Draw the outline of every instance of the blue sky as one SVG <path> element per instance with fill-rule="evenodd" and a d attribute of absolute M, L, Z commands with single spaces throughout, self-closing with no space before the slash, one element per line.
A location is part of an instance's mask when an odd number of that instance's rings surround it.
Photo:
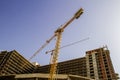
<path fill-rule="evenodd" d="M 67 45 L 67 44 L 78 41 L 85 38 L 89 37 L 90 39 L 72 46 L 67 47 L 60 50 L 59 59 L 59 61 L 63 61 L 80 57 L 84 57 L 85 56 L 85 52 L 89 50 L 98 48 L 104 46 L 102 45 L 107 45 L 109 50 L 110 50 L 111 54 L 112 61 L 116 72 L 120 74 L 120 66 L 119 64 L 120 58 L 119 59 L 120 54 L 120 36 L 119 38 L 120 30 L 120 0 L 68 0 L 0 0 L 0 50 L 5 50 L 10 51 L 15 49 L 16 50 L 22 55 L 26 58 L 29 59 L 40 47 L 40 46 L 44 44 L 46 40 L 50 38 L 54 33 L 55 30 L 69 20 L 79 8 L 83 8 L 84 12 L 79 19 L 73 21 L 65 30 L 62 36 L 62 41 L 61 46 Z M 48 64 L 50 60 L 50 54 L 45 54 L 45 52 L 54 48 L 56 39 L 55 41 L 55 38 L 49 45 L 34 58 L 31 62 L 35 62 L 34 61 L 38 62 L 42 65 Z"/>

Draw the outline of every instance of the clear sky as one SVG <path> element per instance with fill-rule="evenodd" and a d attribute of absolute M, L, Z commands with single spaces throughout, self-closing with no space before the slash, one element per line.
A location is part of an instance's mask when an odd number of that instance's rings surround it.
<path fill-rule="evenodd" d="M 87 37 L 91 38 L 90 39 L 72 46 L 67 47 L 60 50 L 59 59 L 59 61 L 63 61 L 76 58 L 83 57 L 85 56 L 85 52 L 89 50 L 98 48 L 104 46 L 102 45 L 107 45 L 109 50 L 110 50 L 111 54 L 112 61 L 116 72 L 120 74 L 120 36 L 119 38 L 120 32 L 120 0 L 0 0 L 0 50 L 8 50 L 6 51 L 16 50 L 27 59 L 29 59 L 40 47 L 40 46 L 44 44 L 46 40 L 50 38 L 54 33 L 55 30 L 69 20 L 79 8 L 83 8 L 84 12 L 79 19 L 75 20 L 65 29 L 63 34 L 62 37 L 62 41 L 61 46 L 67 45 L 67 44 L 78 41 Z M 50 54 L 45 54 L 45 52 L 54 48 L 56 39 L 55 41 L 55 38 L 48 46 L 35 57 L 33 58 L 31 62 L 35 62 L 33 61 L 39 62 L 39 64 L 44 65 L 49 64 L 50 58 Z"/>

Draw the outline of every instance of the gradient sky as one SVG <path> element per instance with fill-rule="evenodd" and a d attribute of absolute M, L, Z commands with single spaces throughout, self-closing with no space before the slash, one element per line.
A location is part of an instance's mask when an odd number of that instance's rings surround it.
<path fill-rule="evenodd" d="M 83 57 L 85 56 L 85 52 L 89 50 L 94 49 L 101 47 L 103 47 L 103 45 L 107 45 L 110 52 L 111 58 L 116 72 L 120 74 L 120 36 L 119 38 L 120 32 L 120 0 L 0 0 L 0 50 L 8 50 L 6 51 L 16 50 L 27 59 L 29 59 L 40 47 L 40 46 L 44 44 L 46 40 L 50 38 L 54 33 L 55 30 L 69 20 L 79 8 L 83 8 L 84 12 L 79 19 L 75 20 L 65 29 L 63 34 L 62 37 L 62 41 L 61 46 L 67 45 L 67 44 L 78 41 L 85 38 L 89 37 L 90 39 L 72 46 L 67 47 L 60 50 L 59 61 L 63 61 L 76 58 Z M 45 52 L 54 48 L 56 39 L 55 41 L 55 38 L 48 46 L 35 57 L 33 58 L 31 62 L 35 62 L 35 61 L 42 65 L 50 64 L 49 63 L 50 59 L 50 54 L 45 54 Z"/>

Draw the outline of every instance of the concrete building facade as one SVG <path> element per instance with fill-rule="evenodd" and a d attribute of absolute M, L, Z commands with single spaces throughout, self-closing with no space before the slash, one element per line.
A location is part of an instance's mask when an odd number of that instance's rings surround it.
<path fill-rule="evenodd" d="M 48 80 L 49 76 L 49 74 L 33 73 L 29 74 L 16 74 L 8 75 L 0 76 L 0 80 Z M 57 76 L 56 74 L 55 80 L 95 80 L 93 79 L 81 76 L 68 74 L 58 74 Z"/>
<path fill-rule="evenodd" d="M 110 56 L 110 53 L 108 49 L 106 48 L 108 47 L 104 47 L 100 48 L 92 50 L 86 52 L 86 61 L 87 65 L 86 63 L 87 67 L 87 76 L 96 80 L 117 80 L 116 76 L 112 63 Z"/>
<path fill-rule="evenodd" d="M 70 74 L 82 76 L 87 77 L 86 63 L 86 58 L 84 57 L 80 58 L 79 58 L 66 61 L 62 62 L 59 62 L 57 68 L 57 72 L 55 73 L 60 74 Z M 41 66 L 37 68 L 34 72 L 35 73 L 49 73 L 50 69 L 50 65 L 44 65 L 46 66 Z"/>
<path fill-rule="evenodd" d="M 59 62 L 57 68 L 57 72 L 55 73 L 62 74 L 70 74 L 82 76 L 91 78 L 97 80 L 117 80 L 116 74 L 114 70 L 110 56 L 110 53 L 108 49 L 106 48 L 108 47 L 102 47 L 97 49 L 86 51 L 86 53 L 85 57 L 80 58 L 66 61 L 62 62 Z M 50 65 L 44 65 L 46 66 L 41 66 L 36 69 L 38 70 L 35 70 L 35 73 L 49 73 L 50 69 Z"/>
<path fill-rule="evenodd" d="M 1 51 L 0 54 L 0 75 L 15 74 L 29 73 L 33 72 L 33 71 L 35 68 L 35 66 L 33 65 L 27 60 L 16 51 L 14 50 L 9 52 L 5 51 Z"/>

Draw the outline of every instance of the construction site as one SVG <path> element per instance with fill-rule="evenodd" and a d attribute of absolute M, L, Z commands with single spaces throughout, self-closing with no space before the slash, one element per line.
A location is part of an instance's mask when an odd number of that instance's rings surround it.
<path fill-rule="evenodd" d="M 58 56 L 61 46 L 60 47 L 62 34 L 63 33 L 65 28 L 74 20 L 79 18 L 83 13 L 83 9 L 81 8 L 80 8 L 69 21 L 60 27 L 55 31 L 53 36 L 45 42 L 46 43 L 42 45 L 39 50 L 34 53 L 33 56 L 31 56 L 29 60 L 25 59 L 20 53 L 15 50 L 11 51 L 1 51 L 0 54 L 0 80 L 118 80 L 118 75 L 114 70 L 114 68 L 110 57 L 110 53 L 107 47 L 108 46 L 104 46 L 96 49 L 90 50 L 85 52 L 85 56 L 83 57 L 78 58 L 62 62 L 58 62 Z M 36 65 L 30 62 L 30 60 L 34 57 L 52 41 L 55 37 L 56 39 L 55 49 L 48 52 L 52 52 L 51 61 L 51 63 L 50 64 L 41 66 L 42 65 Z"/>
<path fill-rule="evenodd" d="M 86 51 L 86 55 L 83 57 L 66 61 L 62 62 L 59 62 L 56 68 L 57 72 L 55 78 L 55 79 L 60 80 L 118 80 L 118 75 L 119 74 L 115 73 L 110 56 L 109 50 L 105 48 L 108 48 L 106 47 L 101 47 L 103 48 L 93 49 L 95 50 Z M 49 79 L 50 67 L 52 65 L 46 65 L 42 66 L 38 65 L 35 65 L 31 63 L 17 52 L 17 51 L 14 50 L 9 52 L 5 51 L 2 51 L 0 54 L 0 80 L 45 80 Z"/>

